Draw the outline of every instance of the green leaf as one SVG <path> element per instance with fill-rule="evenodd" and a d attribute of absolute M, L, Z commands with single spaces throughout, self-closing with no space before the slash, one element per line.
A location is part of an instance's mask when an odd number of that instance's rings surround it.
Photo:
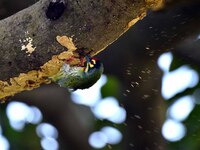
<path fill-rule="evenodd" d="M 183 122 L 186 127 L 186 134 L 184 138 L 180 141 L 176 142 L 173 142 L 169 143 L 170 150 L 199 150 L 200 148 L 200 105 L 196 105 L 195 107 L 187 119 Z"/>
<path fill-rule="evenodd" d="M 173 54 L 173 57 L 172 62 L 170 66 L 169 71 L 173 71 L 177 69 L 187 63 L 186 62 L 186 61 L 181 58 L 182 57 L 177 57 L 177 56 Z"/>
<path fill-rule="evenodd" d="M 101 92 L 103 98 L 111 96 L 116 97 L 118 97 L 120 89 L 120 83 L 116 77 L 112 76 L 107 76 L 107 82 L 103 87 L 102 85 Z"/>

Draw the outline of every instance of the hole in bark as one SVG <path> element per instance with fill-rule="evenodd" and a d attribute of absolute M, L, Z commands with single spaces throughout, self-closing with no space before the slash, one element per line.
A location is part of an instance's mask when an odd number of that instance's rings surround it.
<path fill-rule="evenodd" d="M 29 85 L 35 84 L 35 81 L 31 80 L 28 80 L 27 83 Z"/>
<path fill-rule="evenodd" d="M 8 65 L 11 66 L 12 64 L 11 60 L 10 62 L 9 60 Z"/>
<path fill-rule="evenodd" d="M 66 8 L 65 4 L 63 0 L 58 0 L 50 2 L 47 10 L 46 13 L 47 18 L 51 20 L 56 20 L 60 18 L 64 12 L 65 8 Z"/>

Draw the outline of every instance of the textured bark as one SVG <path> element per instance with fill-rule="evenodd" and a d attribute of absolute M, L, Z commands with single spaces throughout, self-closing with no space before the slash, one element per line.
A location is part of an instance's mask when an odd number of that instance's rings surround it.
<path fill-rule="evenodd" d="M 162 0 L 120 0 L 116 1 L 114 0 L 110 1 L 74 0 L 65 0 L 66 8 L 63 15 L 58 20 L 52 21 L 48 19 L 45 14 L 46 11 L 50 2 L 49 0 L 41 0 L 30 7 L 25 9 L 10 17 L 0 21 L 0 57 L 1 55 L 0 64 L 1 71 L 0 78 L 0 99 L 12 95 L 21 91 L 28 90 L 38 87 L 42 83 L 49 83 L 49 81 L 45 78 L 52 75 L 58 71 L 64 60 L 83 48 L 89 50 L 83 52 L 86 53 L 90 51 L 90 55 L 95 55 L 115 40 L 135 23 L 144 17 L 147 9 L 150 8 L 156 8 L 161 5 Z M 57 36 L 67 36 L 67 38 L 72 38 L 72 43 L 76 46 L 77 50 L 64 53 L 61 52 L 69 50 L 61 45 L 56 39 Z M 74 63 L 78 63 L 78 58 Z M 76 57 L 79 56 L 77 52 Z"/>

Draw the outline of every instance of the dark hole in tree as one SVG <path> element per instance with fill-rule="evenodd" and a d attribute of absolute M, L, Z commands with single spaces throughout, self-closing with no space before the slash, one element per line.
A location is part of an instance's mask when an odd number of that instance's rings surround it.
<path fill-rule="evenodd" d="M 29 85 L 35 84 L 36 83 L 32 80 L 28 80 L 27 83 Z"/>
<path fill-rule="evenodd" d="M 8 65 L 11 66 L 12 64 L 11 60 L 10 62 L 9 60 Z"/>
<path fill-rule="evenodd" d="M 48 19 L 52 20 L 56 20 L 60 18 L 64 12 L 64 11 L 66 7 L 64 2 L 60 0 L 59 0 L 55 2 L 50 2 L 48 7 L 46 11 L 46 15 Z"/>

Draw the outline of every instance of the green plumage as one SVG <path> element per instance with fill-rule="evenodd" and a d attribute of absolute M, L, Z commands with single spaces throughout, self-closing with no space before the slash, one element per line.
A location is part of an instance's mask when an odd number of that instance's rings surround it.
<path fill-rule="evenodd" d="M 90 87 L 95 83 L 97 82 L 103 72 L 103 65 L 99 60 L 94 66 L 94 67 L 88 69 L 87 73 L 84 68 L 90 63 L 91 63 L 91 58 L 90 60 L 89 58 L 90 62 L 86 62 L 84 67 L 71 67 L 67 64 L 64 64 L 61 68 L 59 72 L 55 75 L 51 77 L 52 81 L 56 82 L 60 87 L 64 87 L 72 90 L 83 89 L 85 89 Z"/>

